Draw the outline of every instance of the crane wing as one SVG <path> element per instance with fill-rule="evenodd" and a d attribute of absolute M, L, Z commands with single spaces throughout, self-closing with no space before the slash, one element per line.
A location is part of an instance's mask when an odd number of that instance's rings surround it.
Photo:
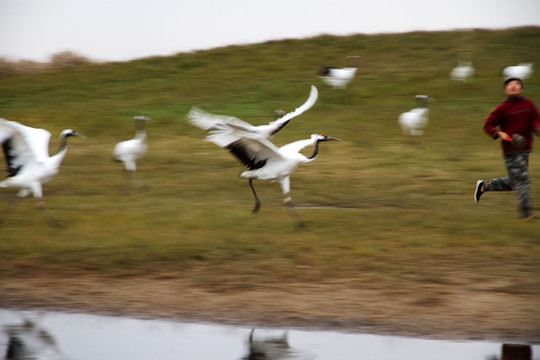
<path fill-rule="evenodd" d="M 282 117 L 271 122 L 267 125 L 260 127 L 268 127 L 270 133 L 269 137 L 276 133 L 284 127 L 291 119 L 300 115 L 304 112 L 310 109 L 315 103 L 318 97 L 318 91 L 316 87 L 312 85 L 309 96 L 305 103 L 300 106 L 293 111 L 288 113 Z"/>
<path fill-rule="evenodd" d="M 257 169 L 263 167 L 270 158 L 282 158 L 278 148 L 263 136 L 249 132 L 240 130 L 234 130 L 232 131 L 213 131 L 205 140 L 212 142 L 221 147 L 226 148 L 240 161 L 251 170 Z"/>
<path fill-rule="evenodd" d="M 205 130 L 212 130 L 210 131 L 218 130 L 223 131 L 236 129 L 246 131 L 254 131 L 255 127 L 250 124 L 235 117 L 219 115 L 215 115 L 207 112 L 198 107 L 192 107 L 187 116 L 191 124 Z"/>
<path fill-rule="evenodd" d="M 210 114 L 206 112 L 198 107 L 193 107 L 190 111 L 187 116 L 191 124 L 205 130 L 215 131 L 238 130 L 249 132 L 257 133 L 267 138 L 269 138 L 276 133 L 288 123 L 293 118 L 298 116 L 312 107 L 318 99 L 318 91 L 316 87 L 312 85 L 309 97 L 306 102 L 296 109 L 280 118 L 273 121 L 266 125 L 254 126 L 246 122 L 234 117 Z"/>
<path fill-rule="evenodd" d="M 300 152 L 304 147 L 310 146 L 314 144 L 314 139 L 306 139 L 304 140 L 300 140 L 287 144 L 283 146 L 279 149 L 281 153 L 291 154 L 295 154 Z"/>
<path fill-rule="evenodd" d="M 8 173 L 12 176 L 18 172 L 20 168 L 34 161 L 41 162 L 48 158 L 48 145 L 50 137 L 50 133 L 43 129 L 39 129 L 28 127 L 13 121 L 9 121 L 4 119 L 0 119 L 0 138 L 8 167 Z"/>

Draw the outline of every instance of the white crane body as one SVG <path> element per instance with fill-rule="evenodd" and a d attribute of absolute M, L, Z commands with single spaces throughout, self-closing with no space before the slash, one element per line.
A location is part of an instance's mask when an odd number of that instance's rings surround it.
<path fill-rule="evenodd" d="M 475 72 L 475 70 L 472 64 L 472 62 L 461 62 L 451 71 L 450 76 L 452 80 L 452 81 L 461 82 L 465 82 L 474 76 Z"/>
<path fill-rule="evenodd" d="M 411 110 L 400 115 L 398 121 L 402 128 L 404 134 L 415 136 L 421 136 L 423 133 L 423 129 L 427 126 L 429 119 L 428 115 L 430 110 L 427 108 L 416 108 Z"/>
<path fill-rule="evenodd" d="M 139 131 L 134 138 L 129 140 L 123 141 L 115 145 L 113 152 L 113 157 L 118 161 L 123 163 L 127 171 L 136 171 L 136 164 L 139 159 L 147 152 L 146 136 L 146 132 Z"/>
<path fill-rule="evenodd" d="M 226 146 L 233 154 L 243 162 L 246 162 L 245 157 L 241 158 L 237 155 L 239 147 L 243 147 L 242 152 L 246 153 L 249 159 L 248 163 L 259 164 L 263 166 L 253 165 L 249 170 L 245 171 L 240 174 L 240 178 L 265 180 L 272 182 L 279 182 L 281 186 L 283 194 L 288 197 L 290 190 L 290 182 L 289 175 L 301 164 L 311 162 L 315 158 L 308 158 L 298 152 L 308 146 L 315 144 L 315 139 L 300 140 L 283 146 L 278 148 L 266 139 L 259 137 L 254 137 L 247 141 L 244 133 L 244 137 L 240 140 L 235 141 L 236 152 L 232 150 L 230 144 Z M 208 140 L 216 143 L 212 138 Z M 242 134 L 237 135 L 242 136 Z"/>
<path fill-rule="evenodd" d="M 331 87 L 335 89 L 345 89 L 349 83 L 354 79 L 357 69 L 353 67 L 342 68 L 338 68 L 327 67 L 324 72 L 320 77 L 322 81 Z"/>
<path fill-rule="evenodd" d="M 13 121 L 0 119 L 0 143 L 3 149 L 7 165 L 8 177 L 0 183 L 0 187 L 5 188 L 9 187 L 18 188 L 17 198 L 24 198 L 31 194 L 39 200 L 38 205 L 40 209 L 46 210 L 42 200 L 43 194 L 42 185 L 58 174 L 61 164 L 67 152 L 67 138 L 71 136 L 82 136 L 70 129 L 63 130 L 60 136 L 60 149 L 54 156 L 49 156 L 48 146 L 51 134 L 47 130 L 32 128 Z M 50 219 L 58 226 L 56 219 L 46 212 Z"/>
<path fill-rule="evenodd" d="M 417 107 L 410 110 L 399 115 L 398 122 L 402 129 L 404 135 L 417 136 L 422 136 L 424 130 L 427 126 L 429 121 L 429 113 L 428 102 L 433 100 L 430 96 L 426 95 L 416 95 L 415 98 L 417 103 Z"/>
<path fill-rule="evenodd" d="M 115 161 L 123 163 L 126 173 L 131 181 L 140 191 L 144 191 L 148 190 L 148 186 L 135 175 L 137 168 L 137 161 L 147 152 L 148 148 L 146 141 L 147 137 L 145 127 L 145 122 L 151 119 L 143 115 L 138 115 L 134 117 L 135 135 L 133 139 L 122 141 L 116 144 L 113 148 L 113 158 Z"/>
<path fill-rule="evenodd" d="M 328 85 L 334 89 L 339 89 L 343 90 L 347 88 L 348 84 L 353 80 L 357 72 L 361 56 L 347 56 L 347 64 L 344 68 L 339 68 L 332 66 L 324 66 L 319 74 L 319 78 Z"/>
<path fill-rule="evenodd" d="M 47 130 L 28 127 L 13 121 L 9 121 L 4 119 L 0 119 L 0 143 L 4 144 L 4 150 L 8 164 L 8 172 L 11 176 L 0 182 L 0 187 L 11 187 L 20 188 L 18 197 L 27 197 L 31 192 L 35 198 L 42 198 L 42 184 L 51 180 L 54 176 L 58 174 L 60 166 L 67 152 L 67 146 L 62 146 L 58 153 L 49 158 L 48 145 L 51 135 Z M 70 130 L 64 130 L 61 136 L 65 142 L 65 136 Z"/>
<path fill-rule="evenodd" d="M 310 139 L 300 140 L 283 146 L 279 148 L 277 147 L 262 135 L 256 134 L 241 130 L 212 130 L 206 140 L 212 142 L 220 147 L 227 148 L 231 153 L 249 169 L 241 173 L 239 177 L 249 179 L 256 201 L 256 205 L 254 212 L 258 211 L 260 204 L 252 184 L 253 180 L 263 180 L 280 183 L 286 202 L 290 202 L 290 180 L 289 175 L 301 164 L 308 163 L 314 160 L 318 153 L 318 143 L 322 141 L 340 140 L 323 135 L 313 134 Z M 314 146 L 314 153 L 308 158 L 299 152 L 307 146 Z"/>
<path fill-rule="evenodd" d="M 506 77 L 507 78 L 518 78 L 524 80 L 528 78 L 532 75 L 533 71 L 533 63 L 521 63 L 518 65 L 505 67 L 502 72 L 502 75 Z"/>

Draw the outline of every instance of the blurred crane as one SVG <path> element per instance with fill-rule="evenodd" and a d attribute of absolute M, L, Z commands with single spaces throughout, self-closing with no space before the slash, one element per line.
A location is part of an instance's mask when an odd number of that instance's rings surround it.
<path fill-rule="evenodd" d="M 279 360 L 292 359 L 296 358 L 288 342 L 288 334 L 286 331 L 280 336 L 260 336 L 256 338 L 254 335 L 255 329 L 252 329 L 248 339 L 248 354 L 240 360 Z"/>
<path fill-rule="evenodd" d="M 312 85 L 309 96 L 305 103 L 292 112 L 285 114 L 282 112 L 277 111 L 276 114 L 283 115 L 275 120 L 266 125 L 254 126 L 237 118 L 228 116 L 216 115 L 208 113 L 197 107 L 193 107 L 188 114 L 188 118 L 191 124 L 204 130 L 217 131 L 227 131 L 240 130 L 260 135 L 268 139 L 288 124 L 291 119 L 300 115 L 312 107 L 316 101 L 318 96 L 318 92 L 316 87 Z"/>
<path fill-rule="evenodd" d="M 455 68 L 453 68 L 450 74 L 451 80 L 457 82 L 465 82 L 474 76 L 475 70 L 473 66 L 471 61 L 460 61 Z"/>
<path fill-rule="evenodd" d="M 407 112 L 403 113 L 399 116 L 398 121 L 402 129 L 404 135 L 419 136 L 423 135 L 423 129 L 427 126 L 429 119 L 428 115 L 429 115 L 428 103 L 431 98 L 426 95 L 416 95 L 417 107 Z"/>
<path fill-rule="evenodd" d="M 506 78 L 510 78 L 513 77 L 518 78 L 524 80 L 528 78 L 532 75 L 533 71 L 533 63 L 521 63 L 518 65 L 505 67 L 502 71 L 502 75 Z"/>
<path fill-rule="evenodd" d="M 135 175 L 137 162 L 147 151 L 146 137 L 145 122 L 151 118 L 140 115 L 134 117 L 135 125 L 135 136 L 133 139 L 120 142 L 115 145 L 113 151 L 113 159 L 123 163 L 127 174 L 131 180 L 139 190 L 144 191 L 149 188 Z"/>
<path fill-rule="evenodd" d="M 280 183 L 284 196 L 284 203 L 289 209 L 293 209 L 290 193 L 290 182 L 289 175 L 301 164 L 311 162 L 316 158 L 319 148 L 319 143 L 324 141 L 339 140 L 322 134 L 321 135 L 313 134 L 310 139 L 297 141 L 278 148 L 263 135 L 245 130 L 241 127 L 216 127 L 211 129 L 206 140 L 212 142 L 221 147 L 226 148 L 250 170 L 241 173 L 240 177 L 248 179 L 252 191 L 255 198 L 255 206 L 252 213 L 257 213 L 261 204 L 252 183 L 254 179 L 276 181 Z M 302 155 L 299 151 L 308 146 L 314 146 L 314 153 L 308 157 Z M 303 222 L 299 220 L 298 226 L 303 226 Z"/>
<path fill-rule="evenodd" d="M 4 360 L 68 360 L 68 357 L 63 354 L 60 349 L 53 336 L 43 327 L 30 320 L 26 320 L 22 324 L 6 326 L 4 330 L 8 337 Z"/>
<path fill-rule="evenodd" d="M 335 89 L 346 89 L 347 85 L 353 80 L 357 71 L 360 56 L 349 56 L 347 59 L 347 67 L 343 68 L 339 68 L 328 66 L 323 67 L 319 75 L 322 81 L 331 87 Z"/>
<path fill-rule="evenodd" d="M 32 193 L 35 198 L 39 199 L 37 206 L 45 213 L 52 225 L 59 226 L 58 222 L 48 211 L 42 198 L 42 184 L 52 179 L 59 171 L 60 166 L 67 152 L 67 138 L 73 136 L 82 136 L 70 129 L 63 130 L 60 136 L 60 144 L 59 151 L 53 156 L 49 157 L 48 147 L 51 134 L 47 130 L 33 128 L 11 121 L 0 119 L 0 139 L 7 164 L 8 178 L 0 183 L 0 187 L 12 187 L 20 189 L 15 198 L 7 208 L 5 214 L 7 214 L 18 201 Z"/>

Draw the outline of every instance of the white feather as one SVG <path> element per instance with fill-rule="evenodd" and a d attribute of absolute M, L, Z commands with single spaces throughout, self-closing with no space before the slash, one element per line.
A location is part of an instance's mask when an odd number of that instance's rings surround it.
<path fill-rule="evenodd" d="M 49 157 L 48 147 L 50 138 L 50 133 L 43 129 L 32 128 L 10 120 L 0 119 L 0 141 L 5 144 L 4 149 L 10 171 L 17 172 L 0 183 L 0 187 L 13 187 L 20 188 L 18 195 L 20 197 L 26 197 L 31 192 L 35 198 L 42 198 L 42 185 L 54 177 L 58 173 L 59 168 L 67 150 L 65 146 L 61 148 L 59 152 L 53 156 Z M 76 135 L 73 130 L 64 130 L 61 135 L 61 139 L 64 144 L 67 134 Z"/>
<path fill-rule="evenodd" d="M 123 141 L 116 144 L 113 149 L 113 158 L 118 161 L 123 163 L 127 171 L 134 172 L 136 171 L 136 162 L 146 153 L 148 148 L 146 142 L 146 134 L 144 122 L 150 119 L 144 116 L 136 116 L 135 119 L 136 133 L 134 138 L 129 140 Z"/>
<path fill-rule="evenodd" d="M 459 62 L 457 66 L 453 68 L 450 74 L 452 81 L 463 82 L 467 81 L 468 80 L 474 76 L 475 72 L 475 70 L 471 62 Z"/>
<path fill-rule="evenodd" d="M 402 129 L 404 135 L 408 135 L 415 136 L 419 136 L 423 135 L 423 131 L 427 126 L 429 119 L 429 110 L 427 106 L 427 102 L 432 99 L 426 95 L 417 95 L 416 98 L 419 105 L 415 108 L 407 112 L 400 114 L 398 118 L 398 122 Z"/>
<path fill-rule="evenodd" d="M 193 107 L 190 111 L 187 116 L 191 124 L 205 130 L 216 131 L 237 130 L 255 133 L 268 138 L 277 132 L 292 119 L 300 115 L 311 108 L 315 103 L 318 97 L 318 92 L 316 86 L 311 86 L 310 94 L 305 103 L 293 111 L 265 125 L 254 126 L 244 121 L 234 117 L 228 116 L 210 114 L 197 107 Z"/>
<path fill-rule="evenodd" d="M 328 68 L 328 74 L 320 76 L 321 80 L 331 87 L 335 89 L 345 89 L 349 83 L 354 79 L 357 69 L 358 68 L 351 67 L 349 68 Z"/>
<path fill-rule="evenodd" d="M 504 68 L 502 72 L 502 75 L 508 78 L 513 77 L 519 78 L 523 80 L 528 78 L 532 75 L 533 71 L 533 63 L 521 63 L 521 64 L 514 66 L 509 66 Z"/>

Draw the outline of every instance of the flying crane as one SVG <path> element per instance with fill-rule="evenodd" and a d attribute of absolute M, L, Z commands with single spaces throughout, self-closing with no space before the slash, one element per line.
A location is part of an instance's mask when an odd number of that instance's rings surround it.
<path fill-rule="evenodd" d="M 69 129 L 63 130 L 60 136 L 60 146 L 58 151 L 54 156 L 49 156 L 48 148 L 51 134 L 47 130 L 28 127 L 17 122 L 0 119 L 0 138 L 7 165 L 8 178 L 0 182 L 0 187 L 7 187 L 20 188 L 15 199 L 20 200 L 31 194 L 38 200 L 37 207 L 44 212 L 52 225 L 59 226 L 58 222 L 48 211 L 43 200 L 42 184 L 47 182 L 57 175 L 61 164 L 67 152 L 67 138 L 73 136 L 82 136 L 73 130 Z M 18 201 L 13 201 L 6 210 L 6 214 L 15 206 Z"/>
<path fill-rule="evenodd" d="M 265 180 L 273 182 L 279 182 L 284 196 L 284 204 L 290 209 L 294 209 L 290 192 L 290 180 L 289 175 L 301 164 L 308 163 L 314 160 L 318 154 L 320 142 L 341 140 L 322 134 L 314 134 L 308 139 L 296 141 L 278 148 L 262 135 L 238 129 L 232 130 L 212 130 L 205 140 L 215 143 L 219 146 L 227 149 L 250 170 L 241 173 L 240 178 L 247 178 L 255 199 L 255 205 L 252 212 L 255 213 L 259 211 L 261 204 L 253 185 L 253 180 Z M 306 157 L 299 151 L 308 146 L 313 146 L 314 150 L 311 156 Z M 299 219 L 298 227 L 304 226 L 300 218 Z"/>

